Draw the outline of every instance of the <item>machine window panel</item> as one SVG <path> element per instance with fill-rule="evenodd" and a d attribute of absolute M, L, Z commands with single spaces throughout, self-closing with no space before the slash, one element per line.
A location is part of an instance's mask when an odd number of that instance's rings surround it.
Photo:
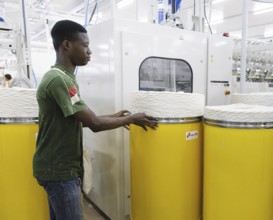
<path fill-rule="evenodd" d="M 192 83 L 193 75 L 191 66 L 187 62 L 183 60 L 167 58 L 153 57 L 149 57 L 144 60 L 140 66 L 139 71 L 139 90 L 150 91 L 175 91 L 173 92 L 183 91 L 188 93 L 192 93 Z"/>

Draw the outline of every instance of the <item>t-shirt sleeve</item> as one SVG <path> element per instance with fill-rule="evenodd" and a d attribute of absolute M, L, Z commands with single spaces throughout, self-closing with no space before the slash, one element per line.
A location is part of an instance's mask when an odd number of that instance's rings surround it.
<path fill-rule="evenodd" d="M 87 106 L 83 100 L 81 100 L 79 92 L 76 85 L 71 81 L 66 80 L 62 78 L 64 77 L 58 76 L 50 82 L 47 89 L 48 95 L 55 100 L 58 105 L 61 109 L 65 117 L 72 115 L 87 108 Z"/>

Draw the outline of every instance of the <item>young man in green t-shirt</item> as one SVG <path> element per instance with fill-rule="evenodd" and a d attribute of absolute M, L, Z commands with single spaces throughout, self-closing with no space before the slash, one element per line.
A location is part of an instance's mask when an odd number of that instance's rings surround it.
<path fill-rule="evenodd" d="M 80 97 L 79 88 L 73 73 L 76 67 L 86 65 L 90 59 L 92 53 L 89 47 L 89 41 L 86 29 L 77 23 L 68 20 L 64 20 L 56 23 L 50 32 L 53 39 L 53 43 L 56 53 L 56 63 L 44 76 L 37 91 L 37 98 L 39 106 L 39 131 L 37 139 L 37 146 L 33 161 L 33 173 L 39 184 L 44 187 L 48 195 L 51 220 L 82 220 L 81 181 L 83 175 L 82 158 L 82 125 L 89 127 L 93 132 L 97 132 L 116 128 L 127 125 L 132 123 L 142 127 L 146 130 L 146 126 L 156 129 L 157 124 L 153 117 L 147 116 L 143 113 L 131 114 L 124 110 L 112 115 L 106 116 L 97 116 L 84 102 Z"/>

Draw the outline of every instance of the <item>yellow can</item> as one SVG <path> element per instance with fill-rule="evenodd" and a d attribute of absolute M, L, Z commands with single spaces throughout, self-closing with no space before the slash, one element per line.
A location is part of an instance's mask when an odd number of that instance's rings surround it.
<path fill-rule="evenodd" d="M 42 187 L 39 186 L 32 174 L 32 160 L 35 149 L 36 136 L 38 129 L 38 124 L 0 124 L 0 166 L 1 170 L 0 193 L 1 197 L 0 202 L 0 220 L 49 220 L 49 212 L 47 198 L 46 194 Z"/>
<path fill-rule="evenodd" d="M 132 125 L 130 129 L 131 155 L 131 219 L 134 220 L 197 220 L 201 219 L 201 196 L 202 180 L 201 176 L 202 164 L 202 124 L 199 120 L 198 122 L 171 124 L 159 124 L 158 130 L 150 130 L 146 131 L 139 127 Z"/>
<path fill-rule="evenodd" d="M 244 127 L 238 128 L 222 127 L 206 124 L 204 127 L 204 188 L 203 211 L 203 220 L 273 220 L 273 152 L 273 129 L 251 128 Z"/>

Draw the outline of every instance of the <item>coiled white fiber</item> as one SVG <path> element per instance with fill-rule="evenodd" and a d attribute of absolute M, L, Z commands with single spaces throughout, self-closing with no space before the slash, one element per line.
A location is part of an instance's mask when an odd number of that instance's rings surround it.
<path fill-rule="evenodd" d="M 273 107 L 267 106 L 256 105 L 238 104 L 231 104 L 233 105 L 213 106 L 206 106 L 205 109 L 204 118 L 208 119 L 215 120 L 230 122 L 247 122 L 252 123 L 269 122 L 273 122 Z"/>
<path fill-rule="evenodd" d="M 159 118 L 179 118 L 194 117 L 198 117 L 203 116 L 204 112 L 205 98 L 203 94 L 194 93 L 174 92 L 165 92 L 143 91 L 132 92 L 132 108 L 133 112 L 143 112 L 148 115 Z"/>
<path fill-rule="evenodd" d="M 232 95 L 232 102 L 233 104 L 237 103 L 241 103 L 253 105 L 260 105 L 269 106 L 273 106 L 273 92 L 261 92 L 259 93 L 240 93 L 236 93 Z"/>
<path fill-rule="evenodd" d="M 36 89 L 16 88 L 0 88 L 0 118 L 31 118 L 38 117 L 38 104 L 36 98 Z"/>

